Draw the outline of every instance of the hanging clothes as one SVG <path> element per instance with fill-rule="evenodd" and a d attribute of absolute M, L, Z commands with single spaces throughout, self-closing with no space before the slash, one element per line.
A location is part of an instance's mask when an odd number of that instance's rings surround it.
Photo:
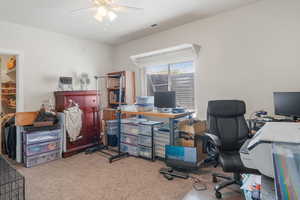
<path fill-rule="evenodd" d="M 5 149 L 8 156 L 10 158 L 15 160 L 16 158 L 16 133 L 15 118 L 13 117 L 7 121 L 4 126 L 4 131 L 5 145 Z"/>
<path fill-rule="evenodd" d="M 67 132 L 71 142 L 73 142 L 77 140 L 79 138 L 81 129 L 82 127 L 82 112 L 77 104 L 74 106 L 69 108 L 64 111 L 65 115 L 65 124 Z"/>

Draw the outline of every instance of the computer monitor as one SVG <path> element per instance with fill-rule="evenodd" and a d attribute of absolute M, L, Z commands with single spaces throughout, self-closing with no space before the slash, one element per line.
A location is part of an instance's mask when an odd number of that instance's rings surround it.
<path fill-rule="evenodd" d="M 155 92 L 154 95 L 154 101 L 155 107 L 160 108 L 176 108 L 176 93 L 173 91 L 169 91 L 167 92 Z"/>
<path fill-rule="evenodd" d="M 274 92 L 274 98 L 275 114 L 278 115 L 289 116 L 295 118 L 300 117 L 300 92 Z"/>

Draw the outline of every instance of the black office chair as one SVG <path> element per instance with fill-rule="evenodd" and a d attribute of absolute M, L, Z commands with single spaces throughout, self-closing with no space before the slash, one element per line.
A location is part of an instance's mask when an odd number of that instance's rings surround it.
<path fill-rule="evenodd" d="M 218 100 L 214 101 L 208 101 L 207 119 L 208 127 L 208 132 L 209 133 L 205 134 L 206 140 L 206 144 L 209 155 L 213 156 L 222 167 L 224 172 L 231 172 L 234 174 L 233 177 L 228 177 L 224 175 L 213 173 L 213 182 L 217 182 L 217 178 L 221 178 L 227 180 L 215 186 L 215 194 L 217 198 L 222 198 L 222 193 L 221 195 L 220 190 L 230 185 L 235 184 L 241 185 L 241 174 L 244 173 L 255 174 L 259 174 L 258 170 L 250 169 L 245 167 L 242 162 L 239 154 L 239 150 L 245 141 L 250 138 L 249 129 L 245 120 L 244 115 L 246 111 L 245 104 L 243 101 L 235 100 Z"/>

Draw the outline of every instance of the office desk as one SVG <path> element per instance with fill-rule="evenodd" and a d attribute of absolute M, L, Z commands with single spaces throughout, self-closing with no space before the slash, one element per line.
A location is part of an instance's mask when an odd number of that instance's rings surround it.
<path fill-rule="evenodd" d="M 169 123 L 170 135 L 170 143 L 171 145 L 175 145 L 175 123 L 174 125 L 175 120 L 183 117 L 190 116 L 195 112 L 176 113 L 178 114 L 172 113 L 162 113 L 153 111 L 151 112 L 139 112 L 125 111 L 121 111 L 122 114 L 135 115 L 147 116 L 151 117 L 155 117 L 160 118 L 169 119 Z"/>

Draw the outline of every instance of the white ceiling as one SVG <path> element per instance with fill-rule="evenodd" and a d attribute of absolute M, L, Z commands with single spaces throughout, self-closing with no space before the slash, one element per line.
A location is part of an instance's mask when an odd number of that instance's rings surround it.
<path fill-rule="evenodd" d="M 137 10 L 123 12 L 118 14 L 119 16 L 114 22 L 110 23 L 107 21 L 101 23 L 95 20 L 93 16 L 93 11 L 84 11 L 77 13 L 71 13 L 71 11 L 79 8 L 83 8 L 92 5 L 91 0 L 0 0 L 0 20 L 26 25 L 71 35 L 83 38 L 95 40 L 106 43 L 113 44 L 119 44 L 157 32 L 181 25 L 199 19 L 211 16 L 218 13 L 246 5 L 258 1 L 256 0 L 115 0 L 121 4 L 144 8 L 142 11 L 135 11 Z M 160 26 L 153 28 L 149 28 L 153 24 L 157 24 Z"/>

